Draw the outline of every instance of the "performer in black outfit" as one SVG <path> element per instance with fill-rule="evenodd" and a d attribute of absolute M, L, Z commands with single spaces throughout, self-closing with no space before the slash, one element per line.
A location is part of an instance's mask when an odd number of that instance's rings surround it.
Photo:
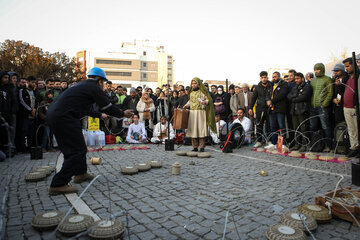
<path fill-rule="evenodd" d="M 102 116 L 104 117 L 108 116 L 106 114 L 117 117 L 130 117 L 132 114 L 132 110 L 121 111 L 119 108 L 111 104 L 103 90 L 103 82 L 107 81 L 105 73 L 102 69 L 95 67 L 90 70 L 88 74 L 89 79 L 72 86 L 59 96 L 57 100 L 50 107 L 47 114 L 47 121 L 53 132 L 58 143 L 58 145 L 64 156 L 64 162 L 60 171 L 53 177 L 49 191 L 50 195 L 72 193 L 77 192 L 77 188 L 68 184 L 73 175 L 75 184 L 91 180 L 95 177 L 87 172 L 86 155 L 87 149 L 82 132 L 81 123 L 80 119 L 88 115 L 95 117 L 101 117 L 103 113 L 91 111 L 91 107 L 94 102 L 99 106 L 101 111 L 107 113 Z"/>

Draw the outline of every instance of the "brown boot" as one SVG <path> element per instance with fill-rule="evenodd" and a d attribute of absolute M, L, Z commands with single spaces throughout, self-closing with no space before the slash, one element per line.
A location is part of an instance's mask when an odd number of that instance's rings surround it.
<path fill-rule="evenodd" d="M 70 193 L 77 193 L 77 188 L 70 185 L 63 185 L 65 186 L 55 187 L 50 187 L 49 192 L 50 195 L 67 194 Z"/>
<path fill-rule="evenodd" d="M 75 184 L 76 183 L 81 183 L 85 181 L 91 181 L 94 177 L 94 175 L 87 173 L 83 173 L 85 174 L 76 175 L 73 180 Z"/>

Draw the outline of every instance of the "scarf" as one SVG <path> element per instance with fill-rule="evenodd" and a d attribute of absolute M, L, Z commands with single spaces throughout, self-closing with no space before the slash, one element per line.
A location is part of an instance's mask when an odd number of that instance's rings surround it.
<path fill-rule="evenodd" d="M 154 101 L 149 97 L 148 99 L 145 99 L 145 94 L 143 94 L 141 98 L 141 101 L 145 103 L 145 108 L 150 108 L 150 104 Z M 151 120 L 151 112 L 145 112 L 144 110 L 143 115 L 143 120 Z"/>
<path fill-rule="evenodd" d="M 205 109 L 206 111 L 206 122 L 208 127 L 215 133 L 217 133 L 215 118 L 214 104 L 213 103 L 212 98 L 200 79 L 196 77 L 191 80 L 195 80 L 197 82 L 199 89 L 194 89 L 191 87 L 189 92 L 189 96 L 192 90 L 193 91 L 199 90 L 207 96 L 208 100 L 208 104 L 207 104 Z"/>

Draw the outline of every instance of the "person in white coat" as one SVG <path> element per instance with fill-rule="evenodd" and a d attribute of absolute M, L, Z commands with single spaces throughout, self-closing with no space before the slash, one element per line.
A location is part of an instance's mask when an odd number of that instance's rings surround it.
<path fill-rule="evenodd" d="M 213 142 L 216 144 L 220 143 L 220 132 L 222 128 L 226 123 L 224 120 L 221 120 L 221 116 L 220 114 L 216 114 L 215 117 L 217 133 L 214 133 L 209 127 L 210 135 L 211 137 Z"/>
<path fill-rule="evenodd" d="M 150 132 L 149 129 L 153 129 L 153 119 L 152 114 L 155 110 L 155 106 L 153 100 L 150 98 L 149 93 L 145 92 L 141 94 L 143 95 L 142 96 L 138 103 L 136 108 L 139 114 L 139 121 L 143 123 L 144 123 L 145 126 L 147 131 L 148 131 L 148 136 L 152 135 L 151 134 L 151 130 Z"/>
<path fill-rule="evenodd" d="M 129 126 L 128 133 L 126 139 L 127 142 L 130 143 L 142 143 L 147 142 L 147 134 L 145 130 L 145 127 L 143 123 L 139 122 L 139 117 L 137 113 L 133 115 L 133 120 L 134 122 Z"/>
<path fill-rule="evenodd" d="M 251 126 L 251 120 L 245 116 L 245 109 L 241 108 L 239 108 L 237 112 L 238 118 L 233 121 L 233 123 L 240 123 L 242 126 L 244 130 L 245 136 L 244 140 L 244 144 L 248 144 L 251 143 L 251 132 L 250 134 Z"/>
<path fill-rule="evenodd" d="M 151 139 L 151 142 L 154 143 L 164 142 L 166 138 L 167 140 L 168 138 L 168 124 L 166 116 L 162 115 L 164 116 L 161 116 L 160 122 L 156 124 L 154 129 L 153 136 Z M 175 133 L 171 123 L 170 125 L 170 139 L 174 139 L 175 137 Z"/>

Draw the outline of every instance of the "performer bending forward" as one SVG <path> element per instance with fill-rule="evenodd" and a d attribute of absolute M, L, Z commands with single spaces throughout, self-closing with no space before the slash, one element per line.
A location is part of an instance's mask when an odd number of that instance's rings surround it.
<path fill-rule="evenodd" d="M 190 113 L 188 123 L 188 127 L 186 135 L 192 139 L 193 151 L 197 151 L 200 144 L 200 152 L 204 152 L 205 146 L 205 137 L 208 136 L 208 125 L 215 134 L 217 132 L 216 129 L 214 110 L 213 103 L 208 91 L 203 84 L 199 78 L 193 78 L 191 84 L 189 95 L 189 101 L 184 105 L 184 109 L 190 107 Z"/>

